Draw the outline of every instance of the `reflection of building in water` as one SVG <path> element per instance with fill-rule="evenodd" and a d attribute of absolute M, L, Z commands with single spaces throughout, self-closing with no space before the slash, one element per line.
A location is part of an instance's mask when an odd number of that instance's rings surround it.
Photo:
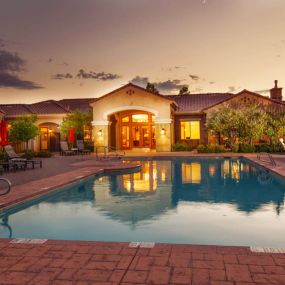
<path fill-rule="evenodd" d="M 138 173 L 121 175 L 117 175 L 102 177 L 100 182 L 99 180 L 95 181 L 96 195 L 96 201 L 95 203 L 98 208 L 114 218 L 135 224 L 139 221 L 145 220 L 149 220 L 157 216 L 162 214 L 172 208 L 171 189 L 171 161 L 141 161 L 142 171 Z"/>
<path fill-rule="evenodd" d="M 131 174 L 126 174 L 121 177 L 118 176 L 120 190 L 121 188 L 123 192 L 135 193 L 142 192 L 151 192 L 156 191 L 157 187 L 157 165 L 156 161 L 145 161 L 141 163 L 141 165 L 142 171 Z"/>
<path fill-rule="evenodd" d="M 183 162 L 182 165 L 181 169 L 182 171 L 182 182 L 185 183 L 190 183 L 199 184 L 201 181 L 201 164 L 196 162 L 186 163 L 188 162 Z"/>

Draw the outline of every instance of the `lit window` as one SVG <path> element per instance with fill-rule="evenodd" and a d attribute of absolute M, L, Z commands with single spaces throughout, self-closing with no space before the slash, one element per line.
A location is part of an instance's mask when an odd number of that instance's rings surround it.
<path fill-rule="evenodd" d="M 181 139 L 200 139 L 200 121 L 181 121 Z"/>
<path fill-rule="evenodd" d="M 129 116 L 126 116 L 122 118 L 122 122 L 129 122 Z"/>
<path fill-rule="evenodd" d="M 144 122 L 148 122 L 149 120 L 148 114 L 135 114 L 133 115 L 132 116 L 132 121 L 135 122 L 141 123 Z"/>

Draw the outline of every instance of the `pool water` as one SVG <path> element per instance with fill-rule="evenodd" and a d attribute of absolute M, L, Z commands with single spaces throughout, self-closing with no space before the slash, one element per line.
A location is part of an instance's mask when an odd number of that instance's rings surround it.
<path fill-rule="evenodd" d="M 178 243 L 264 246 L 285 247 L 285 216 L 284 211 L 285 181 L 247 160 L 239 159 L 212 159 L 186 159 L 146 160 L 140 161 L 142 168 L 140 172 L 128 174 L 121 173 L 97 178 L 92 178 L 60 190 L 41 199 L 10 210 L 1 214 L 0 237 L 10 237 L 85 240 L 120 241 L 144 241 Z"/>

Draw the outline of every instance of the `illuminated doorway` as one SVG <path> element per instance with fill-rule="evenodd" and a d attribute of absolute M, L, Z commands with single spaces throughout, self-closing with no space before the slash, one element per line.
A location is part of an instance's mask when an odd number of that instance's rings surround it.
<path fill-rule="evenodd" d="M 129 111 L 127 112 L 121 112 L 119 115 L 119 123 L 120 145 L 121 149 L 128 149 L 143 148 L 154 149 L 156 145 L 155 144 L 155 124 L 154 126 L 155 116 L 152 114 L 147 112 L 139 111 Z"/>

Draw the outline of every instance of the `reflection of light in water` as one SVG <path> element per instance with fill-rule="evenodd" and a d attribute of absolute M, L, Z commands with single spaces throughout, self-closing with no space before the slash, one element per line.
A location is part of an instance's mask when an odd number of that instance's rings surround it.
<path fill-rule="evenodd" d="M 182 163 L 181 170 L 182 168 L 182 182 L 185 183 L 192 183 L 199 184 L 201 181 L 201 164 L 199 163 L 193 162 L 191 163 Z"/>
<path fill-rule="evenodd" d="M 142 168 L 141 172 L 132 174 L 124 175 L 122 175 L 123 183 L 122 182 L 123 188 L 123 190 L 127 192 L 151 192 L 156 190 L 157 188 L 157 175 L 156 162 L 148 161 L 150 162 L 142 162 L 141 164 Z"/>
<path fill-rule="evenodd" d="M 222 165 L 222 176 L 224 179 L 229 176 L 230 170 L 230 162 L 229 160 L 225 160 Z"/>
<path fill-rule="evenodd" d="M 210 165 L 209 168 L 209 172 L 210 176 L 214 177 L 213 176 L 215 175 L 216 171 L 216 166 L 214 165 Z"/>
<path fill-rule="evenodd" d="M 231 177 L 232 179 L 237 181 L 237 183 L 240 179 L 240 169 L 239 165 L 240 167 L 239 161 L 232 161 L 231 164 Z"/>
<path fill-rule="evenodd" d="M 161 173 L 161 181 L 164 182 L 166 181 L 166 172 L 165 168 L 162 168 Z"/>

